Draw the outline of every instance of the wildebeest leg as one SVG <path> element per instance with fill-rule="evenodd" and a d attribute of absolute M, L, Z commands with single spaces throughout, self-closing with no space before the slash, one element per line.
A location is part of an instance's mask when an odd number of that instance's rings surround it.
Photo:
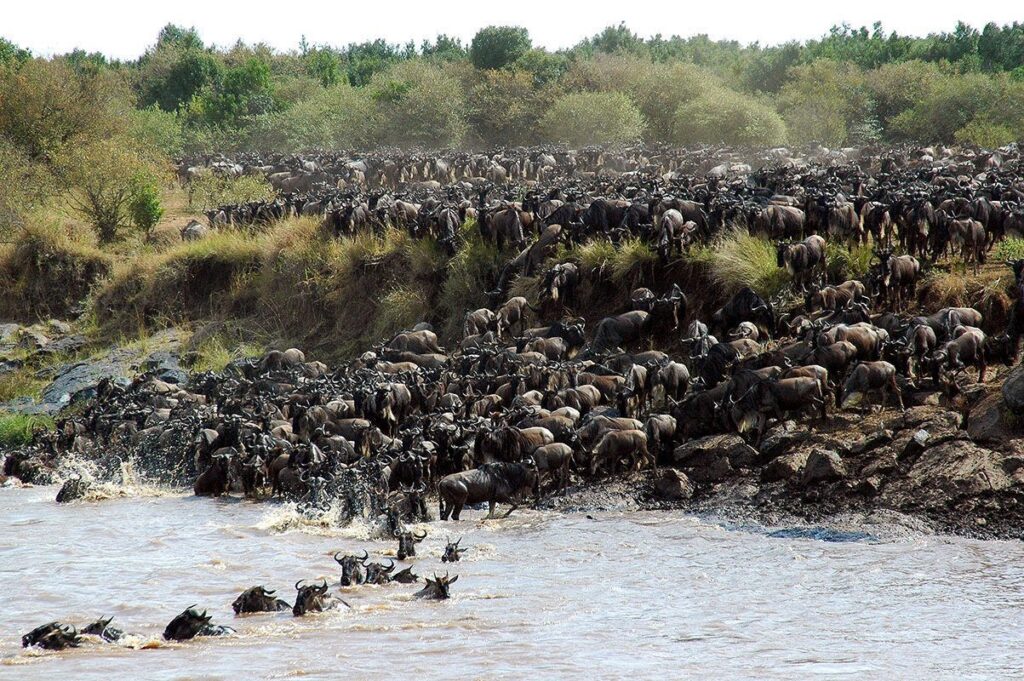
<path fill-rule="evenodd" d="M 486 519 L 493 519 L 495 516 L 495 512 L 496 502 L 492 500 L 488 502 L 489 510 L 488 514 Z"/>
<path fill-rule="evenodd" d="M 511 503 L 510 507 L 506 513 L 502 516 L 500 517 L 505 518 L 506 518 L 510 516 L 512 512 L 518 508 L 518 504 L 514 503 Z"/>

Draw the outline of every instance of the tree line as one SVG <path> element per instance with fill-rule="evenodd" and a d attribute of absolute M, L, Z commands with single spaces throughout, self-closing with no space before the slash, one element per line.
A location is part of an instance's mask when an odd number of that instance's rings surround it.
<path fill-rule="evenodd" d="M 550 51 L 535 46 L 525 28 L 495 25 L 480 29 L 468 45 L 446 34 L 417 45 L 374 41 L 340 47 L 302 43 L 291 51 L 277 51 L 264 44 L 206 45 L 196 30 L 168 24 L 139 59 L 120 61 L 80 50 L 44 60 L 0 37 L 0 183 L 13 188 L 0 199 L 0 222 L 15 214 L 12 206 L 39 203 L 39 193 L 74 190 L 76 205 L 118 202 L 126 207 L 103 228 L 112 234 L 134 212 L 142 215 L 160 162 L 185 153 L 257 149 L 291 152 L 323 148 L 425 147 L 486 147 L 561 142 L 577 145 L 634 141 L 762 146 L 816 142 L 830 147 L 870 143 L 923 142 L 965 143 L 996 147 L 1024 137 L 1024 23 L 975 29 L 960 22 L 952 31 L 917 37 L 866 27 L 838 26 L 819 39 L 769 46 L 710 40 L 706 35 L 641 38 L 623 24 L 612 26 L 566 50 Z M 111 185 L 95 181 L 103 168 L 118 176 Z"/>

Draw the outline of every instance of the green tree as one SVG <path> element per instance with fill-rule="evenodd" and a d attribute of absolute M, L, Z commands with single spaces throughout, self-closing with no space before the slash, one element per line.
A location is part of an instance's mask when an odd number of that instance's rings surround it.
<path fill-rule="evenodd" d="M 469 123 L 475 137 L 484 145 L 515 145 L 528 144 L 535 141 L 537 123 L 553 99 L 550 88 L 538 88 L 532 75 L 525 71 L 490 70 L 481 72 L 479 81 L 471 87 L 468 96 Z"/>
<path fill-rule="evenodd" d="M 527 29 L 521 27 L 507 26 L 489 26 L 478 31 L 472 41 L 470 48 L 470 58 L 474 66 L 481 69 L 498 69 L 506 67 L 516 61 L 531 49 L 532 43 Z"/>
<path fill-rule="evenodd" d="M 382 138 L 388 143 L 403 146 L 446 147 L 458 146 L 463 140 L 467 131 L 465 94 L 461 82 L 445 69 L 425 61 L 416 60 L 397 63 L 386 72 L 376 75 L 370 90 L 383 120 Z"/>
<path fill-rule="evenodd" d="M 119 132 L 124 129 L 131 106 L 131 96 L 122 79 L 109 70 L 92 73 L 77 72 L 60 59 L 49 60 L 34 59 L 26 62 L 18 69 L 0 68 L 0 136 L 4 136 L 33 162 L 49 162 L 66 148 Z"/>
<path fill-rule="evenodd" d="M 327 47 L 318 47 L 307 51 L 303 58 L 309 75 L 318 80 L 323 87 L 327 87 L 337 84 L 343 76 L 341 69 L 341 61 L 336 52 Z"/>
<path fill-rule="evenodd" d="M 180 155 L 183 149 L 183 133 L 180 118 L 176 113 L 164 111 L 154 105 L 148 108 L 135 110 L 130 113 L 128 133 L 143 149 L 154 149 L 169 157 L 174 157 Z"/>
<path fill-rule="evenodd" d="M 439 34 L 434 42 L 423 40 L 420 51 L 423 56 L 437 60 L 444 61 L 453 61 L 463 59 L 467 56 L 467 49 L 457 37 L 452 37 L 445 34 Z"/>
<path fill-rule="evenodd" d="M 108 138 L 70 149 L 59 161 L 60 172 L 70 188 L 67 194 L 69 205 L 93 226 L 98 240 L 102 244 L 114 242 L 122 236 L 123 229 L 132 224 L 132 206 L 138 187 L 153 180 L 144 179 L 153 175 L 152 168 L 132 146 L 129 139 Z"/>
<path fill-rule="evenodd" d="M 283 151 L 298 151 L 314 149 L 360 149 L 370 147 L 376 142 L 378 131 L 378 116 L 375 104 L 367 91 L 342 83 L 319 91 L 288 109 L 262 118 L 253 127 L 250 138 L 256 141 L 255 146 Z"/>
<path fill-rule="evenodd" d="M 641 113 L 625 94 L 617 92 L 583 92 L 568 94 L 558 98 L 540 121 L 539 126 L 542 136 L 549 141 L 566 143 L 576 146 L 596 144 L 629 142 L 640 139 L 644 130 L 644 121 Z"/>
<path fill-rule="evenodd" d="M 0 66 L 11 63 L 16 64 L 23 63 L 31 58 L 30 52 L 1 37 L 0 38 Z"/>
<path fill-rule="evenodd" d="M 837 62 L 825 59 L 820 59 L 812 63 L 791 68 L 789 81 L 784 85 L 779 94 L 779 108 L 785 120 L 790 138 L 795 142 L 816 142 L 830 146 L 842 145 L 849 141 L 851 129 L 863 123 L 870 114 L 870 101 L 862 71 L 854 64 Z"/>
<path fill-rule="evenodd" d="M 180 47 L 172 42 L 158 48 L 144 58 L 138 74 L 140 98 L 140 103 L 145 107 L 155 104 L 165 111 L 175 111 L 187 104 L 205 88 L 210 87 L 219 82 L 223 71 L 222 63 L 216 56 L 208 52 L 190 47 Z"/>
<path fill-rule="evenodd" d="M 782 144 L 786 141 L 786 128 L 782 119 L 774 109 L 748 96 L 723 88 L 712 88 L 702 94 L 681 104 L 675 112 L 674 142 L 684 145 L 704 143 L 720 143 L 745 146 L 772 146 Z"/>

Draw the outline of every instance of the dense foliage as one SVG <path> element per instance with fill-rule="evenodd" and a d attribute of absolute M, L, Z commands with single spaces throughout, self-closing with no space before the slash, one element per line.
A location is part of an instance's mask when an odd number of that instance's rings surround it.
<path fill-rule="evenodd" d="M 574 144 L 643 140 L 681 144 L 720 143 L 756 146 L 814 143 L 835 146 L 880 142 L 942 142 L 998 146 L 1024 138 L 1024 23 L 976 29 L 960 23 L 951 32 L 915 37 L 884 32 L 879 23 L 870 28 L 835 27 L 819 40 L 770 46 L 711 40 L 706 36 L 641 38 L 620 23 L 566 50 L 551 52 L 534 46 L 526 29 L 512 26 L 483 27 L 468 45 L 445 34 L 418 46 L 378 40 L 340 47 L 302 43 L 294 51 L 278 52 L 263 44 L 237 43 L 225 50 L 204 44 L 196 30 L 168 24 L 143 56 L 125 63 L 79 50 L 49 59 L 35 58 L 26 50 L 0 37 L 0 173 L 0 241 L 24 223 L 25 213 L 55 198 L 88 216 L 101 240 L 118 239 L 121 228 L 132 224 L 131 207 L 145 201 L 130 190 L 140 175 L 157 178 L 166 159 L 186 153 L 257 149 L 296 151 L 325 148 L 510 146 L 557 140 Z"/>

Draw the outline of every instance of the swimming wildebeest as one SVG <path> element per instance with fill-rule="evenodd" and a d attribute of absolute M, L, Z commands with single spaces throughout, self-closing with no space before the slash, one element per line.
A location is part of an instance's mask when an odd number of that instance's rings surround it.
<path fill-rule="evenodd" d="M 77 630 L 74 626 L 62 624 L 58 622 L 50 622 L 34 629 L 30 632 L 22 636 L 22 647 L 37 647 L 49 650 L 62 650 L 69 647 L 78 647 L 80 640 Z"/>
<path fill-rule="evenodd" d="M 346 555 L 339 558 L 340 552 L 334 554 L 334 558 L 342 568 L 341 586 L 349 586 L 362 584 L 365 580 L 365 575 L 363 567 L 363 563 L 368 559 L 368 553 L 364 551 L 364 556 L 360 557 L 352 555 Z"/>
<path fill-rule="evenodd" d="M 205 610 L 201 613 L 193 605 L 174 618 L 166 627 L 163 633 L 163 639 L 179 641 L 189 640 L 197 636 L 218 636 L 232 634 L 235 630 L 228 626 L 211 624 L 212 616 L 209 616 Z"/>
<path fill-rule="evenodd" d="M 427 578 L 425 587 L 420 591 L 414 594 L 413 598 L 419 599 L 442 600 L 450 598 L 449 587 L 458 580 L 458 575 L 449 579 L 447 572 L 444 577 L 438 577 L 435 572 L 433 579 Z"/>
<path fill-rule="evenodd" d="M 335 608 L 340 604 L 350 607 L 348 603 L 341 599 L 328 594 L 328 586 L 325 579 L 322 584 L 304 585 L 302 579 L 294 584 L 297 591 L 296 602 L 292 609 L 293 615 L 297 617 L 302 616 L 310 612 L 321 612 Z"/>
<path fill-rule="evenodd" d="M 468 550 L 467 548 L 459 548 L 461 538 L 455 542 L 448 541 L 443 555 L 441 559 L 444 562 L 458 562 L 461 558 L 461 554 Z"/>
<path fill-rule="evenodd" d="M 101 618 L 89 624 L 81 630 L 82 634 L 92 635 L 100 637 L 104 641 L 110 643 L 116 642 L 124 638 L 126 632 L 110 625 L 114 617 L 109 617 L 105 619 Z"/>
<path fill-rule="evenodd" d="M 291 609 L 291 605 L 281 599 L 274 598 L 275 591 L 269 591 L 261 585 L 251 587 L 240 594 L 231 605 L 236 615 L 247 613 L 284 611 Z"/>
<path fill-rule="evenodd" d="M 507 503 L 512 504 L 505 516 L 506 517 L 517 507 L 516 498 L 535 489 L 540 479 L 535 467 L 523 463 L 496 462 L 485 464 L 474 470 L 451 474 L 442 479 L 438 485 L 440 519 L 447 520 L 449 516 L 458 521 L 462 510 L 466 504 L 487 502 L 489 506 L 488 518 L 494 518 L 495 507 L 497 503 Z"/>
<path fill-rule="evenodd" d="M 416 555 L 415 545 L 423 541 L 427 536 L 427 532 L 417 533 L 413 533 L 412 531 L 395 529 L 394 535 L 398 538 L 399 545 L 397 552 L 397 558 L 404 561 L 407 557 Z"/>

